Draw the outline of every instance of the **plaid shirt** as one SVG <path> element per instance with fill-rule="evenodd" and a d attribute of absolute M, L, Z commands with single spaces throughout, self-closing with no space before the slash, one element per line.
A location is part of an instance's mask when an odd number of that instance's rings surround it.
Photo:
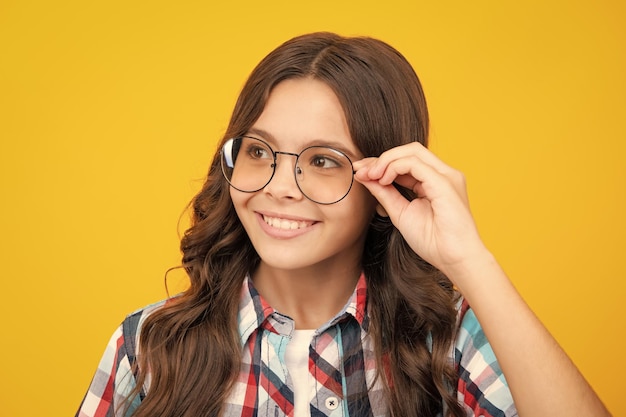
<path fill-rule="evenodd" d="M 376 363 L 371 339 L 368 334 L 368 316 L 366 312 L 366 279 L 361 276 L 353 294 L 343 310 L 333 319 L 315 331 L 309 350 L 309 371 L 314 381 L 308 393 L 311 417 L 364 416 L 386 416 L 388 413 L 380 379 L 376 379 Z M 295 328 L 293 320 L 275 311 L 257 292 L 250 279 L 246 278 L 242 290 L 238 320 L 243 352 L 240 374 L 225 405 L 223 416 L 234 417 L 268 417 L 283 416 L 294 417 L 294 398 L 292 381 L 286 371 L 285 358 L 286 347 Z M 517 416 L 509 389 L 493 352 L 473 312 L 466 303 L 459 303 L 460 329 L 450 356 L 458 370 L 458 399 L 464 406 L 468 416 Z M 135 385 L 131 365 L 141 325 L 147 316 L 165 303 L 160 302 L 129 315 L 113 335 L 76 417 L 114 417 L 124 416 L 117 409 Z M 125 415 L 129 417 L 141 401 L 137 397 Z"/>

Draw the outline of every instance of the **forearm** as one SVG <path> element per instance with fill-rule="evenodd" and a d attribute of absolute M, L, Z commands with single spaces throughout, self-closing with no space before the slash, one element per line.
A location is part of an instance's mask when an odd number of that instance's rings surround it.
<path fill-rule="evenodd" d="M 493 257 L 485 251 L 483 255 L 477 256 L 471 264 L 447 272 L 472 307 L 494 351 L 507 380 L 520 415 L 533 417 L 550 416 L 586 416 L 601 417 L 610 415 L 597 396 L 569 358 L 524 301 Z"/>

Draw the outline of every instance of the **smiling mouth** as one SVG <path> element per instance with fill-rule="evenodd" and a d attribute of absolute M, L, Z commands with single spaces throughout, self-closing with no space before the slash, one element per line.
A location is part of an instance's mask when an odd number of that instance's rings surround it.
<path fill-rule="evenodd" d="M 272 227 L 284 230 L 295 230 L 305 228 L 310 226 L 315 222 L 309 221 L 297 221 L 266 216 L 263 214 L 263 219 L 265 223 Z"/>

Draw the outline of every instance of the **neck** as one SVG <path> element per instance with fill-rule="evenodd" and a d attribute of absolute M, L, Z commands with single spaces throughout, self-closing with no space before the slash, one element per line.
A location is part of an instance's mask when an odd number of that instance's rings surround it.
<path fill-rule="evenodd" d="M 296 329 L 317 329 L 336 315 L 346 304 L 353 292 L 361 272 L 361 268 L 358 264 L 350 267 L 334 268 L 330 271 L 325 268 L 310 268 L 295 270 L 279 270 L 262 262 L 252 276 L 256 288 L 263 297 L 275 310 L 292 318 L 295 322 Z"/>

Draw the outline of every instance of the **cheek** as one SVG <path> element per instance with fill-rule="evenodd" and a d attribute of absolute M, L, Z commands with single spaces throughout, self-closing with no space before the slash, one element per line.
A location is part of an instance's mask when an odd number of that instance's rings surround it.
<path fill-rule="evenodd" d="M 230 197 L 234 207 L 237 209 L 238 207 L 242 207 L 249 196 L 249 195 L 236 190 L 231 187 L 229 187 L 229 191 Z"/>
<path fill-rule="evenodd" d="M 239 192 L 231 187 L 230 191 L 230 195 L 233 206 L 236 214 L 240 221 L 242 221 L 242 214 L 245 207 L 248 196 L 243 193 Z"/>
<path fill-rule="evenodd" d="M 342 206 L 343 217 L 347 223 L 351 224 L 356 228 L 360 228 L 366 230 L 374 215 L 377 202 L 375 198 L 371 195 L 367 189 L 360 184 L 355 183 L 352 190 L 345 200 L 345 205 Z"/>
<path fill-rule="evenodd" d="M 373 215 L 378 202 L 374 197 L 363 185 L 358 183 L 355 180 L 355 182 L 349 196 L 354 202 L 355 210 L 358 206 L 365 213 Z"/>

